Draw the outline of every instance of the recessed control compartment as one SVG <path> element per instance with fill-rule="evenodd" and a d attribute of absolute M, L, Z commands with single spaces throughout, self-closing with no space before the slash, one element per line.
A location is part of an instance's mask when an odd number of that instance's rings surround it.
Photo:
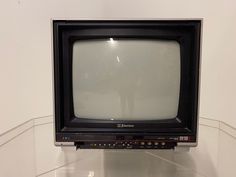
<path fill-rule="evenodd" d="M 110 142 L 104 141 L 97 141 L 93 142 L 87 141 L 89 142 L 75 142 L 75 145 L 77 149 L 174 149 L 177 144 L 176 142 L 149 141 L 114 141 Z"/>

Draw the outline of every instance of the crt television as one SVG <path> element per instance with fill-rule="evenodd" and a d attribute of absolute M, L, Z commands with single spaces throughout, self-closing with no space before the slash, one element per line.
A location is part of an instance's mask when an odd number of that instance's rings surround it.
<path fill-rule="evenodd" d="M 55 120 L 55 144 L 60 146 L 67 145 L 73 145 L 80 149 L 172 149 L 178 146 L 197 146 L 197 138 L 199 75 L 201 20 L 192 20 L 67 20 L 53 20 L 54 74 L 54 98 Z"/>

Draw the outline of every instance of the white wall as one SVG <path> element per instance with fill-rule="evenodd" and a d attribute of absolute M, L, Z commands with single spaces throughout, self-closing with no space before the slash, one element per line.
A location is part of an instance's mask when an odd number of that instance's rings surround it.
<path fill-rule="evenodd" d="M 128 1 L 124 0 L 117 1 L 113 0 L 106 0 L 104 11 L 104 17 L 115 18 L 194 18 L 192 17 L 200 18 L 204 18 L 202 54 L 202 75 L 200 115 L 204 117 L 221 120 L 236 127 L 236 91 L 236 68 L 235 70 L 236 62 L 236 1 L 232 0 L 196 0 L 180 0 L 176 1 L 170 0 L 151 0 L 147 1 L 139 0 L 132 0 Z"/>
<path fill-rule="evenodd" d="M 101 8 L 102 4 L 96 0 L 88 0 L 84 1 L 80 0 L 69 1 L 65 0 L 8 0 L 1 0 L 0 11 L 0 81 L 1 85 L 0 90 L 0 134 L 13 127 L 33 117 L 43 116 L 52 114 L 52 83 L 51 46 L 51 29 L 50 18 L 60 17 L 68 18 L 72 17 L 77 18 L 92 18 L 101 16 Z"/>
<path fill-rule="evenodd" d="M 201 116 L 225 121 L 230 124 L 236 127 L 236 118 L 234 118 L 236 111 L 235 107 L 236 93 L 235 94 L 236 86 L 235 80 L 236 72 L 235 68 L 236 62 L 236 32 L 236 1 L 232 0 L 205 1 L 201 0 L 196 1 L 186 0 L 172 1 L 174 0 L 145 0 L 116 0 L 48 0 L 2 0 L 0 8 L 0 80 L 1 84 L 0 91 L 0 134 L 5 131 L 33 117 L 43 116 L 52 114 L 52 89 L 51 42 L 51 33 L 50 18 L 71 18 L 75 19 L 84 18 L 183 18 L 204 18 L 204 28 L 202 70 Z"/>

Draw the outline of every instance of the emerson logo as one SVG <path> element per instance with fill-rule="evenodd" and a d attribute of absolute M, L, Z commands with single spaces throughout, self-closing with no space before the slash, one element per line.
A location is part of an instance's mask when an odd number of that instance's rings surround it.
<path fill-rule="evenodd" d="M 135 126 L 132 124 L 117 124 L 117 128 L 133 128 Z"/>

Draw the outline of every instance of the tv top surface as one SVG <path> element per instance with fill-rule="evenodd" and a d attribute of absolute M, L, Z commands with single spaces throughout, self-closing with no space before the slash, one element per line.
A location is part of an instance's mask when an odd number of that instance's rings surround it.
<path fill-rule="evenodd" d="M 196 143 L 197 127 L 198 93 L 200 46 L 201 21 L 195 20 L 166 20 L 164 21 L 54 21 L 53 25 L 54 31 L 54 74 L 56 142 L 65 143 L 75 143 L 78 148 L 95 148 L 94 145 L 101 141 L 105 144 L 118 143 L 129 140 L 129 144 L 133 144 L 132 148 L 172 148 L 182 142 L 192 144 Z M 141 141 L 147 144 L 151 142 L 152 146 L 148 147 L 140 145 Z"/>

